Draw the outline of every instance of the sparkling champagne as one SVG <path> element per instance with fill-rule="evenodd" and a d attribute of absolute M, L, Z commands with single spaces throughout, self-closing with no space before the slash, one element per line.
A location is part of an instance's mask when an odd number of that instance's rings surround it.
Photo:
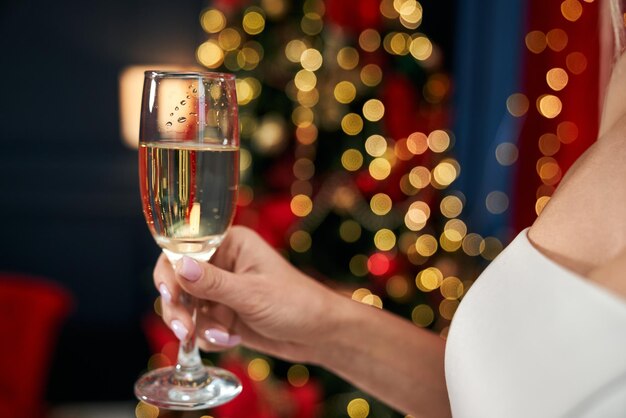
<path fill-rule="evenodd" d="M 144 214 L 151 232 L 157 242 L 173 263 L 184 254 L 203 261 L 208 260 L 220 244 L 228 227 L 232 222 L 236 205 L 239 172 L 238 147 L 226 145 L 182 142 L 141 142 L 139 152 L 140 189 Z"/>

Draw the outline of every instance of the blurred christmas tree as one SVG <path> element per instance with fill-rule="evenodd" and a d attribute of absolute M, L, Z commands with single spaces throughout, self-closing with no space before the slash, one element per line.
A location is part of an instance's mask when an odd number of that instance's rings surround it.
<path fill-rule="evenodd" d="M 248 225 L 281 251 L 299 268 L 347 293 L 355 300 L 399 313 L 421 327 L 428 327 L 444 336 L 461 297 L 475 277 L 480 266 L 475 257 L 490 260 L 501 250 L 500 241 L 470 233 L 460 217 L 465 196 L 449 188 L 462 170 L 450 152 L 455 137 L 447 130 L 451 81 L 445 69 L 445 55 L 424 29 L 429 9 L 415 0 L 302 0 L 215 0 L 201 13 L 200 21 L 207 38 L 197 49 L 197 61 L 209 69 L 236 73 L 241 125 L 241 187 L 237 223 Z M 313 372 L 322 379 L 326 400 L 322 416 L 377 416 L 400 416 L 337 379 L 317 370 Z M 309 372 L 306 367 L 274 363 L 274 374 L 289 381 L 294 386 L 302 386 Z M 257 370 L 266 370 L 272 361 L 258 356 Z M 269 373 L 256 374 L 247 367 L 252 380 L 265 380 Z"/>

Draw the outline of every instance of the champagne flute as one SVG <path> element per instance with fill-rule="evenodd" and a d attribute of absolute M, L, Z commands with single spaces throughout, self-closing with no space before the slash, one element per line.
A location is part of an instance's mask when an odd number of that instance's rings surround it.
<path fill-rule="evenodd" d="M 185 255 L 204 262 L 209 260 L 222 241 L 233 219 L 237 198 L 239 163 L 239 140 L 238 113 L 234 75 L 229 74 L 198 72 L 172 72 L 146 71 L 144 81 L 140 132 L 139 163 L 140 186 L 143 211 L 149 228 L 155 240 L 173 265 Z M 232 400 L 242 391 L 241 383 L 234 375 L 222 369 L 203 366 L 195 339 L 195 329 L 191 329 L 187 340 L 180 343 L 177 365 L 158 369 L 144 374 L 135 384 L 135 395 L 142 401 L 165 409 L 194 410 L 216 406 Z M 184 292 L 181 299 L 195 321 L 197 300 Z"/>

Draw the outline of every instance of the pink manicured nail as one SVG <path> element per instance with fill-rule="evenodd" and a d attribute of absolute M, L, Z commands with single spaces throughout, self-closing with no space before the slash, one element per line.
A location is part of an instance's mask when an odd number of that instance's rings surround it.
<path fill-rule="evenodd" d="M 176 336 L 180 341 L 184 341 L 188 335 L 188 331 L 182 323 L 181 321 L 177 320 L 173 320 L 171 323 L 171 328 L 174 333 Z"/>
<path fill-rule="evenodd" d="M 166 283 L 161 283 L 158 289 L 160 293 L 161 297 L 166 303 L 170 303 L 172 299 L 172 296 L 169 290 L 165 284 Z"/>
<path fill-rule="evenodd" d="M 224 331 L 217 329 L 212 328 L 205 330 L 205 337 L 210 343 L 227 347 L 232 347 L 237 345 L 241 343 L 241 337 L 238 335 L 231 335 Z"/>
<path fill-rule="evenodd" d="M 189 281 L 197 281 L 202 275 L 202 269 L 196 260 L 186 256 L 183 256 L 181 260 L 178 263 L 177 273 L 182 276 Z"/>

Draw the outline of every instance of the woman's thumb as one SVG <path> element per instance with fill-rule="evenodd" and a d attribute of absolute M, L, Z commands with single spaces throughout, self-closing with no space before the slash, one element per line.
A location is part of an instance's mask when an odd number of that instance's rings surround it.
<path fill-rule="evenodd" d="M 200 262 L 184 255 L 177 263 L 175 270 L 176 274 L 179 278 L 178 282 L 184 290 L 193 296 L 200 298 L 222 303 L 236 309 L 237 301 L 241 301 L 242 292 L 245 288 L 240 277 L 228 271 L 219 268 L 211 264 Z"/>

